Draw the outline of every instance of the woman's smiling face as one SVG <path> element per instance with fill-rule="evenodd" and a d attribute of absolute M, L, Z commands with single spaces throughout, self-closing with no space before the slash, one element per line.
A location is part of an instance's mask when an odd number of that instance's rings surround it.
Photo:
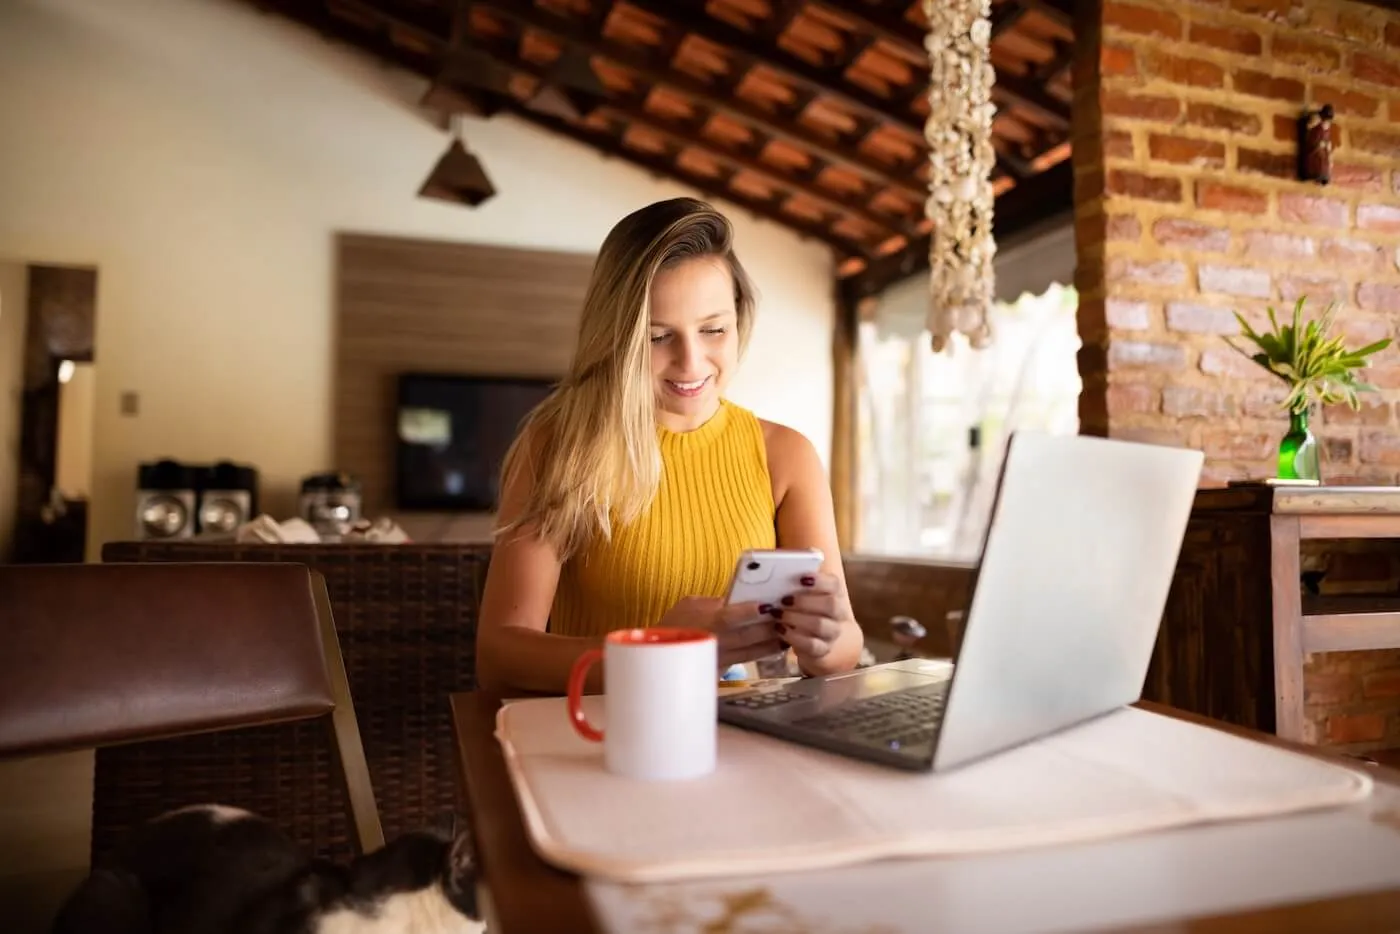
<path fill-rule="evenodd" d="M 723 391 L 738 364 L 739 348 L 734 282 L 726 263 L 718 257 L 698 257 L 661 269 L 653 279 L 650 306 L 651 357 L 659 424 L 673 431 L 688 431 L 703 425 L 717 411 Z"/>

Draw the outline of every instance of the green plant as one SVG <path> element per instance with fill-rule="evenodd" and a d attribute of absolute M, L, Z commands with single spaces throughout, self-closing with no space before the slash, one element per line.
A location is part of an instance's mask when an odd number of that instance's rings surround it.
<path fill-rule="evenodd" d="M 1358 393 L 1375 391 L 1375 387 L 1360 381 L 1356 373 L 1367 365 L 1366 358 L 1390 345 L 1391 339 L 1385 338 L 1355 350 L 1346 350 L 1343 336 L 1330 334 L 1338 306 L 1335 302 L 1329 304 L 1319 319 L 1304 322 L 1303 313 L 1306 297 L 1300 297 L 1294 305 L 1292 325 L 1280 326 L 1272 306 L 1267 309 L 1272 330 L 1257 333 L 1237 311 L 1235 315 L 1243 330 L 1243 335 L 1259 349 L 1252 353 L 1226 338 L 1231 347 L 1281 379 L 1291 388 L 1283 404 L 1290 413 L 1306 412 L 1314 402 L 1322 406 L 1344 401 L 1353 409 L 1359 409 Z"/>

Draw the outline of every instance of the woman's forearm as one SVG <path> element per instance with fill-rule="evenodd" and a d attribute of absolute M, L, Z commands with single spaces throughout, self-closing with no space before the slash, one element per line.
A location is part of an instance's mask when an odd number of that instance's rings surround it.
<path fill-rule="evenodd" d="M 569 677 L 576 659 L 587 649 L 601 647 L 602 639 L 598 637 L 574 637 L 557 635 L 522 626 L 500 625 L 483 632 L 477 663 L 480 686 L 484 689 L 507 694 L 514 693 L 564 694 L 567 690 Z M 586 693 L 599 693 L 602 689 L 602 663 L 592 666 L 585 685 Z"/>

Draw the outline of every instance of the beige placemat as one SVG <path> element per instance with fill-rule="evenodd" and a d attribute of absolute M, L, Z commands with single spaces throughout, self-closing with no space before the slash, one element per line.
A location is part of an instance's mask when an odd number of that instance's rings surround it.
<path fill-rule="evenodd" d="M 533 844 L 545 860 L 578 873 L 629 883 L 822 868 L 889 857 L 954 855 L 1077 842 L 1212 821 L 1235 820 L 1352 803 L 1371 793 L 1371 779 L 1362 772 L 1139 709 L 1125 708 L 1091 723 L 942 775 L 910 774 L 720 725 L 717 770 L 706 778 L 684 782 L 641 782 L 618 777 L 604 770 L 601 746 L 579 739 L 569 724 L 563 699 L 545 698 L 509 703 L 498 714 L 497 731 Z M 590 720 L 603 722 L 601 700 L 587 698 Z"/>

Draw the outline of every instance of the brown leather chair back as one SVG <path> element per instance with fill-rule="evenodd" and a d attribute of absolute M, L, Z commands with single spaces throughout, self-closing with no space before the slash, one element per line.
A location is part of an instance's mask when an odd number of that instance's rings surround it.
<path fill-rule="evenodd" d="M 246 543 L 199 539 L 110 542 L 102 546 L 103 561 L 114 563 L 256 563 L 285 562 L 305 565 L 324 576 L 385 834 L 391 838 L 410 831 L 467 819 L 459 802 L 458 761 L 449 704 L 450 695 L 475 690 L 475 646 L 480 594 L 489 563 L 492 543 Z M 144 748 L 130 746 L 102 749 L 97 758 L 95 774 L 95 834 L 114 820 L 116 804 L 150 793 L 160 781 L 188 787 L 194 778 L 207 798 L 228 797 L 237 776 L 216 774 L 209 764 L 240 756 L 229 733 L 165 743 L 158 766 Z M 304 818 L 306 839 L 327 841 L 344 833 L 314 817 L 311 805 L 285 806 L 294 794 L 315 804 L 334 823 L 341 815 L 327 790 L 328 770 L 291 776 L 296 729 L 283 730 L 258 749 L 259 774 L 253 781 L 267 793 L 254 796 L 245 782 L 237 786 L 256 805 L 294 811 L 293 827 Z M 326 855 L 343 856 L 346 850 L 323 844 Z"/>
<path fill-rule="evenodd" d="M 360 850 L 376 849 L 383 840 L 324 583 L 320 576 L 297 564 L 192 564 L 0 566 L 0 758 L 94 748 L 297 721 L 322 720 L 329 733 Z"/>
<path fill-rule="evenodd" d="M 6 650 L 0 653 L 0 757 L 41 754 L 269 722 L 329 715 L 334 707 L 308 571 L 293 565 L 207 565 L 77 565 L 0 567 L 0 601 Z"/>

